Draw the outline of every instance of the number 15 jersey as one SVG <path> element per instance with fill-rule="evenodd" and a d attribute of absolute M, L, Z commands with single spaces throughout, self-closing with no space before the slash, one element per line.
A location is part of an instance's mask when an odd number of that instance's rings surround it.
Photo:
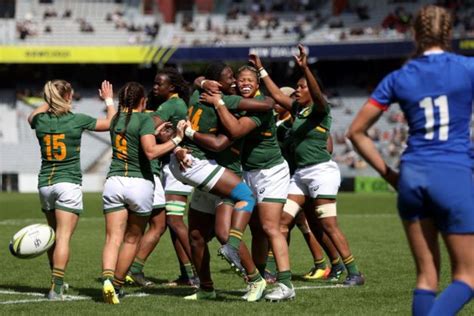
<path fill-rule="evenodd" d="M 62 182 L 72 183 L 81 185 L 82 177 L 80 166 L 80 154 L 81 138 L 83 130 L 95 130 L 97 120 L 85 114 L 76 114 L 70 112 L 61 116 L 57 116 L 50 113 L 40 113 L 34 116 L 30 126 L 35 130 L 41 149 L 41 156 L 42 162 L 39 177 L 38 187 L 42 187 L 51 185 Z"/>
<path fill-rule="evenodd" d="M 400 69 L 391 73 L 384 78 L 373 93 L 369 102 L 385 110 L 393 103 L 398 102 L 405 116 L 409 126 L 409 136 L 406 150 L 403 155 L 401 161 L 424 161 L 453 163 L 467 166 L 471 165 L 469 154 L 470 146 L 470 137 L 469 133 L 474 89 L 474 59 L 450 53 L 436 51 L 411 60 Z"/>

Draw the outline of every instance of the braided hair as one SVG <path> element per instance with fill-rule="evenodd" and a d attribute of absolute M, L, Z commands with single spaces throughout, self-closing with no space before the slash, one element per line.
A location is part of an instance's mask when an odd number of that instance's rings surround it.
<path fill-rule="evenodd" d="M 127 113 L 124 130 L 119 132 L 122 136 L 125 135 L 133 110 L 137 108 L 140 104 L 140 102 L 145 96 L 145 90 L 142 85 L 136 82 L 128 82 L 120 89 L 119 94 L 119 101 L 118 110 L 115 116 L 112 121 L 111 129 L 114 130 L 117 123 L 121 112 L 126 111 Z"/>
<path fill-rule="evenodd" d="M 413 27 L 415 35 L 415 40 L 416 48 L 415 55 L 418 56 L 422 55 L 427 49 L 438 46 L 447 51 L 451 50 L 451 39 L 452 23 L 453 19 L 450 13 L 444 8 L 433 5 L 428 5 L 421 8 L 415 17 Z"/>
<path fill-rule="evenodd" d="M 71 99 L 67 100 L 66 97 L 74 92 L 70 83 L 64 80 L 53 80 L 46 82 L 43 90 L 44 92 L 44 99 L 49 107 L 48 111 L 57 116 L 63 115 L 71 111 Z"/>
<path fill-rule="evenodd" d="M 156 74 L 159 75 L 165 75 L 168 79 L 170 84 L 174 86 L 174 92 L 178 94 L 180 98 L 182 98 L 185 102 L 187 104 L 189 100 L 190 92 L 190 88 L 188 83 L 184 80 L 183 76 L 179 73 L 177 69 L 170 67 L 166 67 L 161 70 Z"/>

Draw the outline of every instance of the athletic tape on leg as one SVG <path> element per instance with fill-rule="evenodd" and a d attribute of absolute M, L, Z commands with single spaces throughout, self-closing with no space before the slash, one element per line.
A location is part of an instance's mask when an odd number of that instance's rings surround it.
<path fill-rule="evenodd" d="M 290 199 L 287 199 L 285 204 L 283 208 L 283 211 L 288 214 L 290 214 L 294 219 L 301 209 L 301 207 L 294 201 Z"/>
<path fill-rule="evenodd" d="M 254 208 L 255 204 L 255 199 L 249 187 L 245 183 L 241 182 L 230 192 L 230 197 L 235 203 L 235 210 L 240 211 L 252 212 Z"/>
<path fill-rule="evenodd" d="M 185 209 L 186 207 L 186 202 L 178 201 L 173 201 L 167 201 L 165 206 L 166 214 L 169 215 L 180 216 L 184 216 Z"/>

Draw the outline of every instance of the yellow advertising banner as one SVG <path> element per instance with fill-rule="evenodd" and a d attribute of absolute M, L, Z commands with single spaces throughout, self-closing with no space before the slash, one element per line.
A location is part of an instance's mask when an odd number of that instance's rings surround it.
<path fill-rule="evenodd" d="M 177 49 L 172 47 L 131 46 L 0 46 L 0 63 L 124 63 L 137 64 L 166 62 Z"/>

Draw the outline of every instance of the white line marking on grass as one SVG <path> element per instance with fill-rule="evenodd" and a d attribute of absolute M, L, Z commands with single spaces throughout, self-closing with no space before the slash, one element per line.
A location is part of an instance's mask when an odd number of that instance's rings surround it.
<path fill-rule="evenodd" d="M 45 219 L 43 218 L 25 218 L 23 219 L 10 219 L 2 220 L 0 221 L 0 225 L 8 226 L 23 225 L 38 223 L 46 223 Z M 87 218 L 81 218 L 79 222 L 103 222 L 105 221 L 103 217 L 91 217 Z"/>
<path fill-rule="evenodd" d="M 0 294 L 20 295 L 33 296 L 39 296 L 44 297 L 44 294 L 33 292 L 19 292 L 12 290 L 13 291 L 4 290 L 0 290 Z"/>
<path fill-rule="evenodd" d="M 11 304 L 16 304 L 33 303 L 49 301 L 51 301 L 44 297 L 46 296 L 45 295 L 41 293 L 31 292 L 26 292 L 8 291 L 0 290 L 0 296 L 1 294 L 12 295 L 24 295 L 28 296 L 41 297 L 41 298 L 32 299 L 12 300 L 0 302 L 0 305 Z M 64 301 L 73 301 L 91 299 L 91 298 L 87 296 L 83 296 L 65 295 L 64 297 Z"/>
<path fill-rule="evenodd" d="M 31 292 L 20 292 L 12 290 L 11 291 L 5 290 L 0 290 L 0 294 L 13 295 L 23 295 L 37 297 L 42 297 L 38 298 L 15 300 L 1 301 L 0 305 L 15 304 L 35 303 L 42 302 L 49 302 L 51 301 L 44 297 L 45 295 L 41 293 Z M 333 285 L 325 285 L 305 286 L 295 287 L 295 290 L 310 290 L 315 289 L 338 288 L 348 288 L 340 284 Z M 90 300 L 93 298 L 89 296 L 68 295 L 64 295 L 64 301 L 69 301 Z M 150 293 L 139 292 L 135 293 L 128 294 L 124 297 L 147 297 L 152 295 Z M 245 292 L 245 289 L 236 289 L 232 290 L 225 290 L 221 292 Z M 60 301 L 52 301 L 55 302 L 62 302 Z"/>

